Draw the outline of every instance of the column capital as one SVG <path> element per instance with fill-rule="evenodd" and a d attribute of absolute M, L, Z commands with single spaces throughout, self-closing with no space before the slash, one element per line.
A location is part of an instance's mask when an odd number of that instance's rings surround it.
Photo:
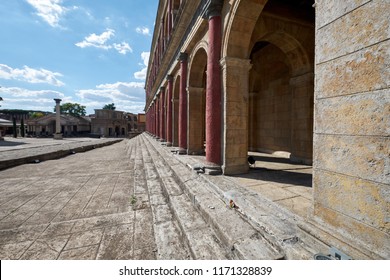
<path fill-rule="evenodd" d="M 163 86 L 161 86 L 160 89 L 161 92 L 164 92 L 165 91 L 165 87 Z"/>
<path fill-rule="evenodd" d="M 167 75 L 167 79 L 166 77 L 167 81 L 171 81 L 169 82 L 173 81 L 173 75 L 169 75 L 171 74 Z"/>
<path fill-rule="evenodd" d="M 56 98 L 53 100 L 57 103 L 55 104 L 58 104 L 63 100 Z"/>
<path fill-rule="evenodd" d="M 215 16 L 220 16 L 222 11 L 223 5 L 224 0 L 208 0 L 205 5 L 204 8 L 202 17 L 206 19 L 210 19 Z"/>
<path fill-rule="evenodd" d="M 178 60 L 182 62 L 186 62 L 188 58 L 188 54 L 184 52 L 180 52 L 179 57 L 178 55 Z"/>

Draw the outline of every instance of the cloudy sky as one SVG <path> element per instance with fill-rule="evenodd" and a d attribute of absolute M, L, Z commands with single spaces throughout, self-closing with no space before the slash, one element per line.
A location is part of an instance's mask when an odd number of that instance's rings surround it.
<path fill-rule="evenodd" d="M 55 103 L 52 98 L 60 98 L 65 102 L 76 102 L 87 107 L 87 114 L 91 113 L 109 103 L 115 103 L 117 109 L 138 114 L 144 110 L 145 96 L 144 90 L 146 69 L 148 60 L 158 0 L 0 0 L 0 85 L 1 109 L 19 109 L 52 111 Z"/>

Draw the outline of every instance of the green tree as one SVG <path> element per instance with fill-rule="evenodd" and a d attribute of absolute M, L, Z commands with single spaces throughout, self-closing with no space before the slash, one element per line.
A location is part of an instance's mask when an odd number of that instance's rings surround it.
<path fill-rule="evenodd" d="M 86 106 L 83 106 L 77 103 L 65 103 L 61 105 L 60 106 L 60 112 L 64 114 L 68 114 L 74 116 L 85 116 L 86 114 Z M 54 105 L 54 110 L 52 111 L 56 112 L 56 108 Z"/>
<path fill-rule="evenodd" d="M 114 103 L 110 103 L 112 104 L 108 104 L 104 105 L 103 109 L 111 110 L 115 110 L 116 108 Z"/>
<path fill-rule="evenodd" d="M 30 118 L 39 118 L 45 116 L 45 114 L 41 112 L 33 112 L 30 114 Z"/>

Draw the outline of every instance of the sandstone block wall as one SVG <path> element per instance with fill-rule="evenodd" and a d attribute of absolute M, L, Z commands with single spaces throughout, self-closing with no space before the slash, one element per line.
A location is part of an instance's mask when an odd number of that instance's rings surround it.
<path fill-rule="evenodd" d="M 384 0 L 360 1 L 356 0 L 338 1 L 317 1 L 316 10 L 316 52 L 314 138 L 314 217 L 319 221 L 335 227 L 342 234 L 355 240 L 357 244 L 372 252 L 372 257 L 390 258 L 390 99 L 390 23 L 389 19 L 390 1 Z"/>

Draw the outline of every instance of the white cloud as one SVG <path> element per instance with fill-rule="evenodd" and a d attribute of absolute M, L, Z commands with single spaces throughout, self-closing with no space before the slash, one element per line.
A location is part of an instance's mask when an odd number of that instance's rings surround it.
<path fill-rule="evenodd" d="M 53 98 L 59 98 L 63 100 L 63 102 L 74 102 L 71 97 L 65 96 L 62 92 L 49 90 L 31 90 L 23 88 L 15 87 L 2 87 L 0 90 L 1 95 L 3 99 L 1 106 L 4 108 L 13 109 L 17 108 L 24 109 L 33 110 L 52 111 L 55 104 Z"/>
<path fill-rule="evenodd" d="M 68 10 L 67 8 L 62 6 L 62 0 L 26 0 L 27 2 L 37 10 L 37 15 L 39 16 L 51 26 L 54 27 L 60 27 L 59 22 L 61 18 Z"/>
<path fill-rule="evenodd" d="M 76 43 L 75 45 L 81 48 L 92 47 L 93 47 L 106 50 L 113 49 L 117 50 L 119 54 L 127 54 L 128 52 L 132 53 L 133 51 L 129 44 L 125 42 L 109 44 L 108 41 L 113 37 L 115 37 L 115 30 L 111 29 L 106 29 L 106 31 L 99 35 L 95 34 L 96 33 L 91 34 L 88 36 L 81 42 Z"/>
<path fill-rule="evenodd" d="M 122 54 L 126 55 L 128 51 L 132 53 L 133 51 L 131 47 L 130 47 L 128 43 L 124 42 L 123 42 L 119 44 L 114 43 L 113 46 L 120 54 Z"/>
<path fill-rule="evenodd" d="M 144 35 L 151 35 L 150 32 L 149 28 L 145 27 L 137 27 L 136 30 L 137 33 Z"/>
<path fill-rule="evenodd" d="M 134 73 L 134 77 L 139 80 L 145 80 L 146 78 L 147 72 L 147 68 L 144 68 L 140 71 L 138 71 Z"/>
<path fill-rule="evenodd" d="M 104 49 L 109 49 L 113 47 L 110 45 L 106 45 L 106 42 L 113 36 L 115 36 L 115 31 L 111 29 L 107 29 L 106 31 L 99 35 L 94 34 L 96 33 L 91 34 L 84 39 L 84 41 L 76 43 L 75 45 L 81 48 L 90 47 L 94 47 Z"/>
<path fill-rule="evenodd" d="M 141 55 L 142 60 L 145 67 L 140 71 L 134 73 L 134 77 L 139 80 L 145 80 L 146 78 L 148 62 L 149 62 L 150 52 L 142 52 Z"/>
<path fill-rule="evenodd" d="M 75 94 L 81 98 L 83 105 L 90 106 L 95 109 L 101 109 L 105 105 L 110 103 L 114 103 L 118 111 L 119 110 L 136 113 L 142 112 L 144 108 L 145 104 L 145 98 L 144 83 L 134 82 L 118 82 L 111 84 L 105 84 L 97 85 L 95 89 L 80 90 Z"/>
<path fill-rule="evenodd" d="M 0 78 L 10 80 L 15 80 L 24 81 L 30 83 L 45 83 L 56 86 L 64 86 L 64 83 L 56 77 L 62 77 L 63 75 L 59 73 L 50 71 L 42 68 L 40 69 L 34 69 L 24 65 L 23 69 L 19 69 L 10 67 L 4 64 L 0 64 Z"/>

